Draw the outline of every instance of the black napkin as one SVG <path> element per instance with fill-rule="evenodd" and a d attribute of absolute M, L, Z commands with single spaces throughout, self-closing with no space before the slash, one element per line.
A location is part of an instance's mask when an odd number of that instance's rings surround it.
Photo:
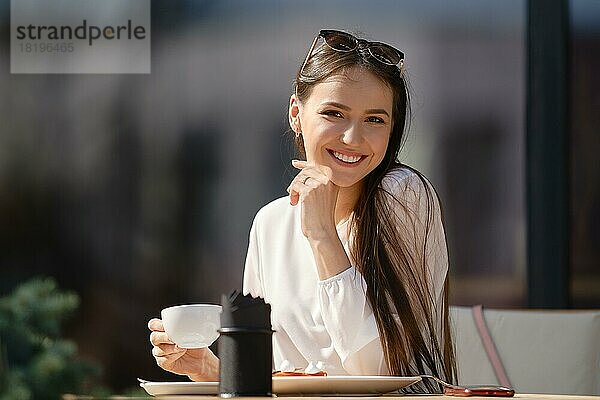
<path fill-rule="evenodd" d="M 255 298 L 249 295 L 242 295 L 239 291 L 235 290 L 228 295 L 222 295 L 221 329 L 234 330 L 246 329 L 253 330 L 271 330 L 271 325 L 270 318 L 271 308 L 269 304 L 266 304 L 262 298 Z"/>
<path fill-rule="evenodd" d="M 220 380 L 219 391 L 221 397 L 254 396 L 272 396 L 272 332 L 270 318 L 270 305 L 265 303 L 262 298 L 254 298 L 248 295 L 244 296 L 239 291 L 234 291 L 229 295 L 222 295 L 222 302 L 221 325 L 219 343 L 220 371 Z"/>

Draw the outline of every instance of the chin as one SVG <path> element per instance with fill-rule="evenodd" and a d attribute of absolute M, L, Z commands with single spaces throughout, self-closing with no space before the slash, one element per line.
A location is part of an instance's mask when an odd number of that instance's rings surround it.
<path fill-rule="evenodd" d="M 337 177 L 334 175 L 331 180 L 334 184 L 340 187 L 344 188 L 348 188 L 353 186 L 359 183 L 363 178 L 358 179 L 354 178 L 355 179 L 343 177 Z"/>

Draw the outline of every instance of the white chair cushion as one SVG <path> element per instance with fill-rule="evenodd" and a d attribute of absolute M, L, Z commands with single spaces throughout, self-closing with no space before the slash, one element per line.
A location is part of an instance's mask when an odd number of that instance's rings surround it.
<path fill-rule="evenodd" d="M 508 376 L 515 390 L 521 393 L 600 394 L 600 311 L 582 311 L 502 310 L 484 309 L 484 317 Z M 459 383 L 465 385 L 494 384 L 498 383 L 481 341 L 469 307 L 458 307 L 452 306 L 450 314 L 453 330 L 459 374 Z"/>

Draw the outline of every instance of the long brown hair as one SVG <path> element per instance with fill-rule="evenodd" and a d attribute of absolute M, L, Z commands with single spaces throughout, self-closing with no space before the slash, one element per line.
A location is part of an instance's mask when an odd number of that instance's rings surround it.
<path fill-rule="evenodd" d="M 366 295 L 375 316 L 387 365 L 391 374 L 401 376 L 431 373 L 453 383 L 456 379 L 456 367 L 448 316 L 448 282 L 445 278 L 442 310 L 435 310 L 433 296 L 425 262 L 427 244 L 432 226 L 436 204 L 441 208 L 436 192 L 421 173 L 396 160 L 403 144 L 409 106 L 409 95 L 404 75 L 396 66 L 388 66 L 362 56 L 358 51 L 342 52 L 336 51 L 323 44 L 315 49 L 303 69 L 299 71 L 294 82 L 294 89 L 301 103 L 308 99 L 314 86 L 332 75 L 343 74 L 351 68 L 358 67 L 369 70 L 393 91 L 392 129 L 386 153 L 381 163 L 364 179 L 351 223 L 354 240 L 350 244 L 351 255 L 367 284 Z M 426 215 L 421 224 L 397 219 L 396 206 L 409 213 L 411 208 L 400 196 L 393 195 L 382 183 L 385 176 L 394 169 L 408 169 L 418 177 L 426 200 Z M 302 137 L 296 138 L 296 145 L 301 155 L 305 155 Z M 434 390 L 434 386 L 427 382 L 414 390 Z M 411 239 L 398 232 L 412 232 L 415 238 Z M 441 313 L 442 326 L 438 326 L 437 313 Z M 424 232 L 414 232 L 419 229 Z"/>

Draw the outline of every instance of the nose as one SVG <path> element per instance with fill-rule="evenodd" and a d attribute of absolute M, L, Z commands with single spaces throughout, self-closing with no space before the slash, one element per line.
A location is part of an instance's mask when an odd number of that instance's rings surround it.
<path fill-rule="evenodd" d="M 362 128 L 360 123 L 354 123 L 349 125 L 347 129 L 343 132 L 340 139 L 343 144 L 350 145 L 356 145 L 361 144 L 364 139 Z"/>

